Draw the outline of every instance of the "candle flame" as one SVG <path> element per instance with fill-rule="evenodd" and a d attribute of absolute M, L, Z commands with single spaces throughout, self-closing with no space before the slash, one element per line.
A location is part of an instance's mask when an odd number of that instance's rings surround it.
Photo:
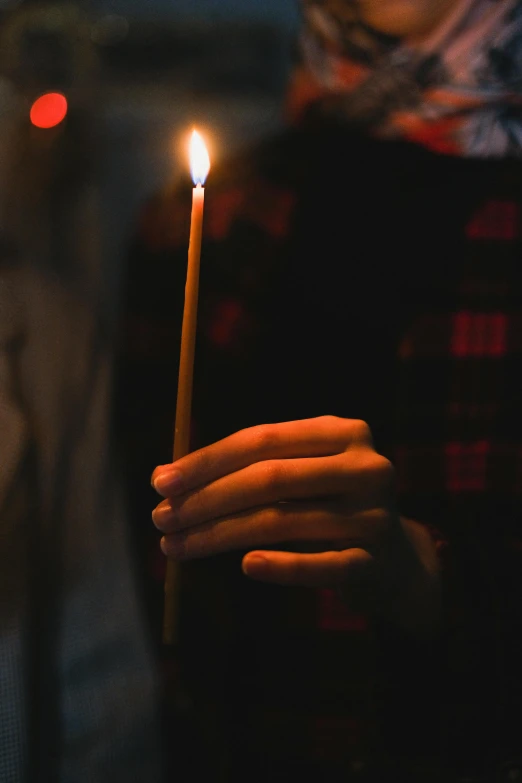
<path fill-rule="evenodd" d="M 203 139 L 197 131 L 193 129 L 190 142 L 190 165 L 192 178 L 195 185 L 204 185 L 206 179 L 209 173 L 210 165 L 209 155 Z"/>

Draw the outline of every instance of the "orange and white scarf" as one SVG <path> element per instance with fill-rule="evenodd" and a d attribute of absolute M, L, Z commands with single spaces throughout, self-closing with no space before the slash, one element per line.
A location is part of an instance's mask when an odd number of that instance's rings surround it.
<path fill-rule="evenodd" d="M 414 44 L 377 33 L 357 20 L 352 0 L 303 0 L 305 23 L 301 46 L 307 77 L 314 86 L 308 93 L 314 110 L 384 138 L 405 138 L 422 144 L 441 153 L 477 157 L 522 156 L 522 0 L 458 0 L 453 10 L 438 28 L 423 40 Z"/>

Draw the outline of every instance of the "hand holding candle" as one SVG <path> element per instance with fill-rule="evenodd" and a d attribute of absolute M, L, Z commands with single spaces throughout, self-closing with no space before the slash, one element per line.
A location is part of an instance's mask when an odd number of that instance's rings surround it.
<path fill-rule="evenodd" d="M 170 557 L 183 561 L 243 549 L 243 572 L 253 579 L 279 584 L 337 588 L 353 609 L 384 618 L 416 636 L 427 638 L 438 632 L 441 616 L 439 561 L 430 533 L 421 525 L 398 515 L 395 505 L 395 472 L 390 462 L 375 451 L 369 427 L 363 421 L 326 416 L 313 419 L 264 425 L 245 429 L 180 459 L 175 466 L 159 466 L 152 476 L 155 489 L 165 498 L 152 513 L 155 524 L 164 534 L 162 548 Z"/>
<path fill-rule="evenodd" d="M 187 272 L 181 342 L 173 456 L 174 461 L 188 454 L 190 443 L 190 427 L 194 360 L 197 325 L 197 316 L 200 260 L 204 209 L 204 184 L 210 168 L 208 152 L 200 135 L 194 129 L 190 143 L 190 161 L 191 173 L 194 184 Z M 163 638 L 165 644 L 175 644 L 177 619 L 176 615 L 178 572 L 178 566 L 173 562 L 168 560 L 165 584 L 165 601 Z"/>

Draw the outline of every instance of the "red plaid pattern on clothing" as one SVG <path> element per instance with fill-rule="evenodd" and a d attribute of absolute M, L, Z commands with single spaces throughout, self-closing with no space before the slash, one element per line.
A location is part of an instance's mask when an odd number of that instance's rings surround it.
<path fill-rule="evenodd" d="M 508 324 L 508 317 L 502 313 L 488 313 L 463 311 L 452 316 L 450 354 L 456 357 L 488 357 L 503 356 L 506 352 L 506 340 Z"/>
<path fill-rule="evenodd" d="M 522 317 L 520 295 L 520 276 L 522 240 L 520 205 L 505 197 L 482 204 L 466 226 L 466 257 L 451 304 L 424 313 L 410 326 L 399 347 L 400 363 L 397 430 L 400 434 L 395 456 L 400 493 L 411 514 L 416 509 L 408 505 L 414 495 L 466 497 L 469 513 L 473 514 L 472 497 L 479 501 L 497 496 L 512 500 L 511 510 L 518 515 L 517 501 L 522 493 L 522 384 Z"/>

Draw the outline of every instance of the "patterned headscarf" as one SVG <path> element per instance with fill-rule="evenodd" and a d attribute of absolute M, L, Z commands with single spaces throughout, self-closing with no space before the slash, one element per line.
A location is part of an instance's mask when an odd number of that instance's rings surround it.
<path fill-rule="evenodd" d="M 305 24 L 302 40 L 302 51 L 312 89 L 314 109 L 340 120 L 365 129 L 380 137 L 410 139 L 442 153 L 478 157 L 522 156 L 522 0 L 456 0 L 454 8 L 439 26 L 422 40 L 414 44 L 375 32 L 359 21 L 352 0 L 303 0 Z"/>

